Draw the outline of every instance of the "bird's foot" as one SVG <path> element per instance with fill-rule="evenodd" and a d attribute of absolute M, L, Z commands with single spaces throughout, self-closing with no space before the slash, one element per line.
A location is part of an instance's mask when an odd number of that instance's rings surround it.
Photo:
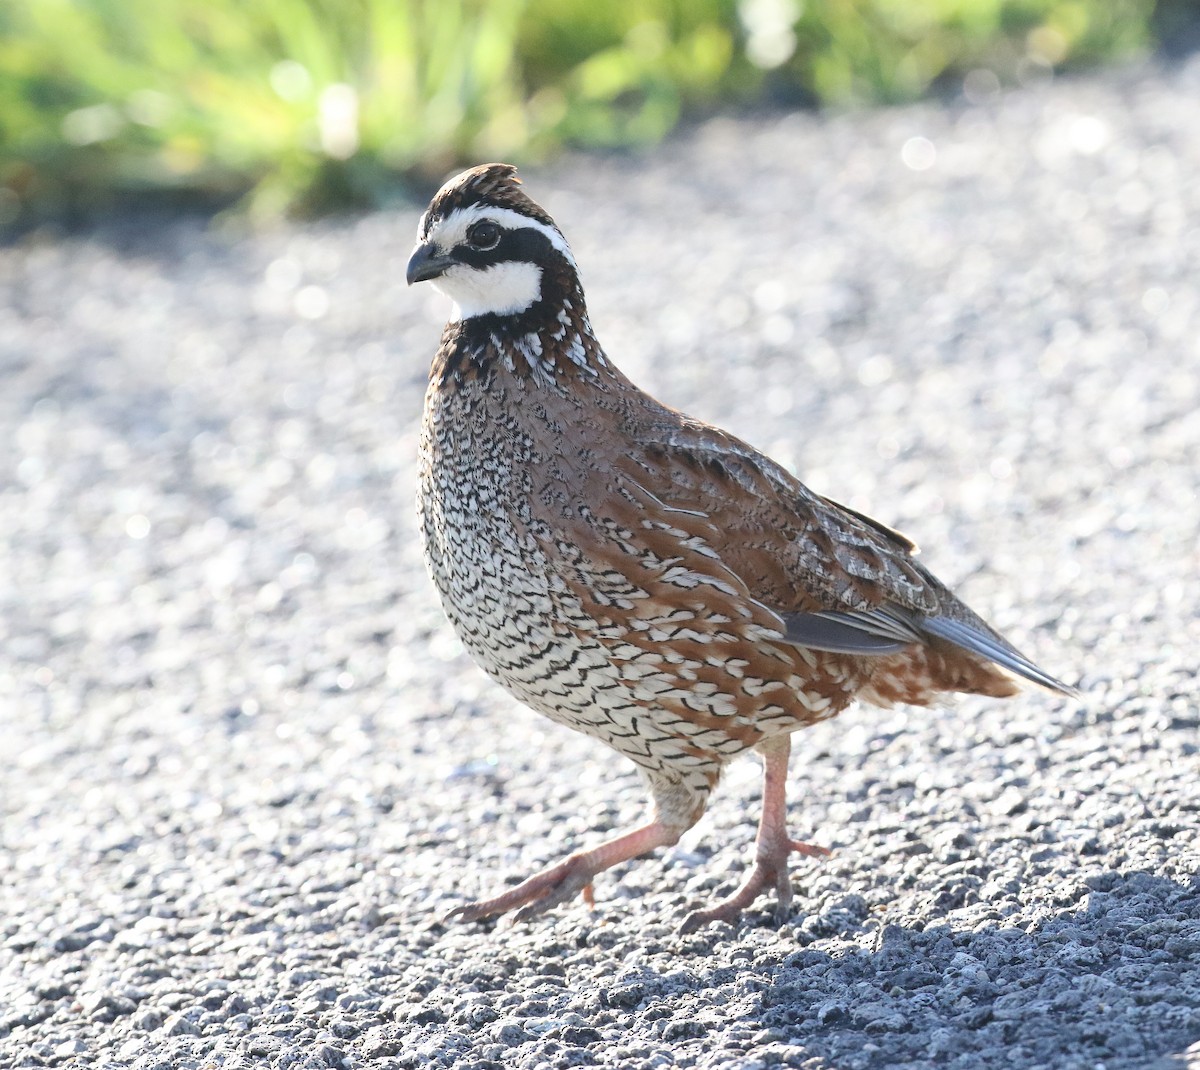
<path fill-rule="evenodd" d="M 586 863 L 586 854 L 575 854 L 561 862 L 529 878 L 511 890 L 495 897 L 466 904 L 447 913 L 445 920 L 470 922 L 503 914 L 516 910 L 515 920 L 522 921 L 533 918 L 572 898 L 577 893 L 582 892 L 590 907 L 594 902 L 589 892 L 594 872 Z"/>
<path fill-rule="evenodd" d="M 474 921 L 516 911 L 515 921 L 525 921 L 536 917 L 581 893 L 589 908 L 593 907 L 592 881 L 595 875 L 619 863 L 676 842 L 679 837 L 679 829 L 669 828 L 657 820 L 587 851 L 574 853 L 561 862 L 529 878 L 514 888 L 493 898 L 466 904 L 453 910 L 445 917 L 445 921 Z"/>
<path fill-rule="evenodd" d="M 744 910 L 748 907 L 765 891 L 773 887 L 777 895 L 776 921 L 780 926 L 787 920 L 793 895 L 788 869 L 788 856 L 793 852 L 810 856 L 825 857 L 831 854 L 828 849 L 783 837 L 774 843 L 765 844 L 760 840 L 755 863 L 744 881 L 735 892 L 708 908 L 694 911 L 686 917 L 679 930 L 681 935 L 689 934 L 713 922 L 736 923 Z"/>

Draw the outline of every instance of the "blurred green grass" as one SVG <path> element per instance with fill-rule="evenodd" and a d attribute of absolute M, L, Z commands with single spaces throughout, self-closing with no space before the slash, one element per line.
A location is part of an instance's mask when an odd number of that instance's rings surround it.
<path fill-rule="evenodd" d="M 172 196 L 243 205 L 253 214 L 304 213 L 377 203 L 406 180 L 424 185 L 457 164 L 494 158 L 536 159 L 562 146 L 625 146 L 653 143 L 688 113 L 765 101 L 843 105 L 907 100 L 973 75 L 984 86 L 1012 83 L 1040 70 L 1119 59 L 1151 46 L 1155 0 L 639 0 L 210 0 L 0 0 L 0 225 L 87 211 L 125 197 Z"/>

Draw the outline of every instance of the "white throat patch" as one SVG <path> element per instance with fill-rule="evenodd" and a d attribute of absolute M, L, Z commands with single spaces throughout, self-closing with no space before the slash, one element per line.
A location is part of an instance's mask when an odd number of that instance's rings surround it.
<path fill-rule="evenodd" d="M 434 286 L 454 301 L 452 320 L 464 320 L 489 313 L 501 315 L 516 314 L 529 308 L 541 297 L 541 266 L 528 262 L 514 261 L 495 264 L 482 270 L 458 264 L 432 281 Z"/>
<path fill-rule="evenodd" d="M 434 286 L 454 301 L 453 320 L 463 320 L 486 314 L 511 315 L 527 309 L 541 298 L 542 268 L 531 262 L 510 261 L 478 269 L 460 263 L 432 281 Z M 467 241 L 467 232 L 473 223 L 487 219 L 508 230 L 527 228 L 540 231 L 574 268 L 575 262 L 568 244 L 556 228 L 507 208 L 473 205 L 456 211 L 436 223 L 424 239 L 445 252 Z"/>

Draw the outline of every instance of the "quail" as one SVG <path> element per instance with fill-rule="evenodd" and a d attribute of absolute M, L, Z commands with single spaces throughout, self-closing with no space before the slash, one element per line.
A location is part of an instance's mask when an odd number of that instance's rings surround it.
<path fill-rule="evenodd" d="M 582 892 L 590 903 L 594 876 L 613 865 L 675 843 L 701 816 L 727 762 L 749 749 L 762 756 L 764 781 L 754 863 L 736 891 L 684 920 L 684 932 L 714 921 L 733 922 L 762 892 L 774 889 L 780 921 L 790 908 L 789 854 L 827 855 L 827 850 L 790 839 L 786 823 L 786 780 L 791 732 L 836 715 L 855 699 L 874 705 L 932 704 L 947 691 L 1010 697 L 1024 680 L 1064 694 L 1072 690 L 1037 667 L 959 600 L 915 558 L 916 546 L 897 531 L 814 492 L 745 441 L 656 401 L 612 365 L 592 330 L 574 255 L 552 218 L 523 191 L 514 166 L 496 163 L 468 169 L 442 186 L 422 217 L 406 281 L 432 281 L 454 304 L 431 367 L 421 434 L 418 502 L 427 565 L 449 620 L 472 658 L 516 698 L 554 721 L 599 739 L 636 764 L 653 799 L 652 813 L 644 825 L 567 858 L 490 899 L 459 907 L 449 917 L 472 921 L 515 911 L 518 919 L 534 917 Z"/>

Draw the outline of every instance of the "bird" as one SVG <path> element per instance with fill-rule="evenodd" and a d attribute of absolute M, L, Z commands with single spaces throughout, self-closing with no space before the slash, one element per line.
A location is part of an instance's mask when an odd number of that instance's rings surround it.
<path fill-rule="evenodd" d="M 773 892 L 781 925 L 792 909 L 789 855 L 824 856 L 827 849 L 790 838 L 787 823 L 786 782 L 792 732 L 835 716 L 856 700 L 877 706 L 937 704 L 950 692 L 1008 698 L 1025 682 L 1068 695 L 1074 690 L 1040 669 L 963 603 L 917 559 L 914 542 L 875 519 L 810 490 L 786 469 L 730 433 L 663 404 L 639 388 L 611 362 L 592 329 L 575 255 L 553 218 L 527 195 L 513 165 L 493 162 L 463 171 L 440 188 L 421 217 L 406 283 L 430 282 L 454 302 L 429 372 L 420 436 L 418 510 L 426 563 L 448 619 L 470 656 L 515 698 L 553 721 L 599 740 L 634 762 L 649 792 L 652 810 L 644 824 L 568 857 L 491 898 L 460 905 L 446 919 L 468 923 L 511 913 L 517 922 L 534 918 L 580 895 L 593 906 L 593 879 L 617 864 L 675 844 L 700 819 L 726 765 L 752 750 L 763 760 L 762 806 L 749 873 L 731 893 L 685 916 L 683 933 L 717 922 L 735 924 L 761 894 Z"/>

